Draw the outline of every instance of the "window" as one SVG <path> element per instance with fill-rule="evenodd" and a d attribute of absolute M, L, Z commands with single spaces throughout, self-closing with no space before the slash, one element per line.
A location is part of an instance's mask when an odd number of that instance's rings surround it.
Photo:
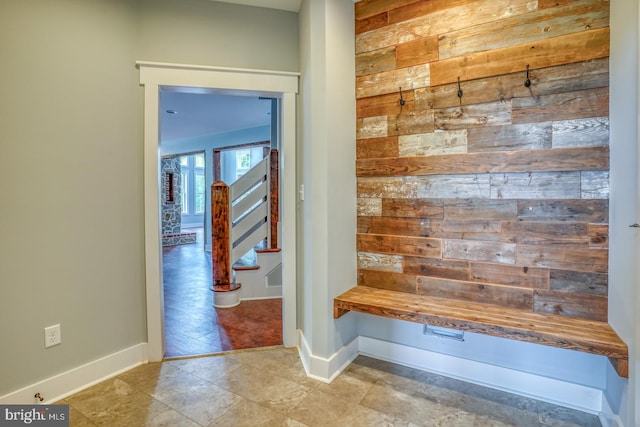
<path fill-rule="evenodd" d="M 237 179 L 246 173 L 250 169 L 251 165 L 251 151 L 248 149 L 241 150 L 236 150 L 236 179 Z"/>

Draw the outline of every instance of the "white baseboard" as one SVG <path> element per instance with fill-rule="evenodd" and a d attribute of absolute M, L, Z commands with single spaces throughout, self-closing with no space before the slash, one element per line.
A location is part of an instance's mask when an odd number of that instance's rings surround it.
<path fill-rule="evenodd" d="M 89 387 L 142 364 L 148 362 L 147 343 L 141 343 L 133 346 L 38 382 L 0 397 L 0 404 L 33 404 L 37 403 L 48 404 L 53 403 Z M 44 398 L 44 402 L 37 402 L 34 396 L 37 392 Z"/>
<path fill-rule="evenodd" d="M 607 398 L 605 393 L 602 393 L 602 407 L 601 411 L 599 415 L 600 422 L 603 427 L 624 427 L 624 423 L 618 414 L 615 414 Z"/>
<path fill-rule="evenodd" d="M 340 349 L 329 358 L 324 358 L 313 355 L 301 330 L 298 330 L 298 349 L 301 360 L 308 377 L 327 383 L 331 383 L 358 355 L 358 337 Z"/>
<path fill-rule="evenodd" d="M 358 340 L 360 354 L 438 374 L 468 382 L 567 407 L 600 416 L 602 410 L 603 394 L 602 390 L 595 388 L 507 368 L 470 360 L 462 358 L 367 337 L 360 336 Z"/>

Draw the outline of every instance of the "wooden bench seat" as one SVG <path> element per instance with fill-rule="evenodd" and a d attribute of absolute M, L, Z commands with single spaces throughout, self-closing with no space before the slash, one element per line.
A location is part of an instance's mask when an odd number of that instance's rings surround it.
<path fill-rule="evenodd" d="M 628 348 L 608 323 L 543 313 L 539 313 L 484 304 L 425 296 L 362 286 L 357 286 L 334 298 L 334 318 L 339 318 L 350 310 L 380 316 L 500 337 L 607 356 L 620 376 L 628 379 Z"/>

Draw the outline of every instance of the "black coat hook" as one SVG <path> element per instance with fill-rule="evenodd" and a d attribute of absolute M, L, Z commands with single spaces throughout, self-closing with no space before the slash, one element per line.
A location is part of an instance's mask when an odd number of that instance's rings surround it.
<path fill-rule="evenodd" d="M 531 81 L 529 75 L 529 64 L 527 64 L 526 67 L 526 79 L 524 83 L 524 86 L 528 88 L 531 86 Z"/>
<path fill-rule="evenodd" d="M 405 104 L 405 100 L 404 100 L 401 87 L 399 87 L 399 91 L 400 97 L 399 104 L 400 106 L 404 106 Z"/>
<path fill-rule="evenodd" d="M 461 100 L 463 95 L 463 90 L 461 88 L 460 79 L 459 75 L 457 79 L 458 87 L 457 95 L 459 98 L 461 104 Z"/>

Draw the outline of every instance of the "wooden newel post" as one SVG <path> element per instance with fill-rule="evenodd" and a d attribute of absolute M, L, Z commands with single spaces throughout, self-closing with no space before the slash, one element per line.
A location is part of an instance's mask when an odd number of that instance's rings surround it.
<path fill-rule="evenodd" d="M 222 181 L 216 181 L 211 188 L 212 218 L 212 254 L 213 276 L 213 285 L 216 286 L 224 285 L 229 286 L 231 282 L 230 243 L 230 234 L 229 187 Z"/>

